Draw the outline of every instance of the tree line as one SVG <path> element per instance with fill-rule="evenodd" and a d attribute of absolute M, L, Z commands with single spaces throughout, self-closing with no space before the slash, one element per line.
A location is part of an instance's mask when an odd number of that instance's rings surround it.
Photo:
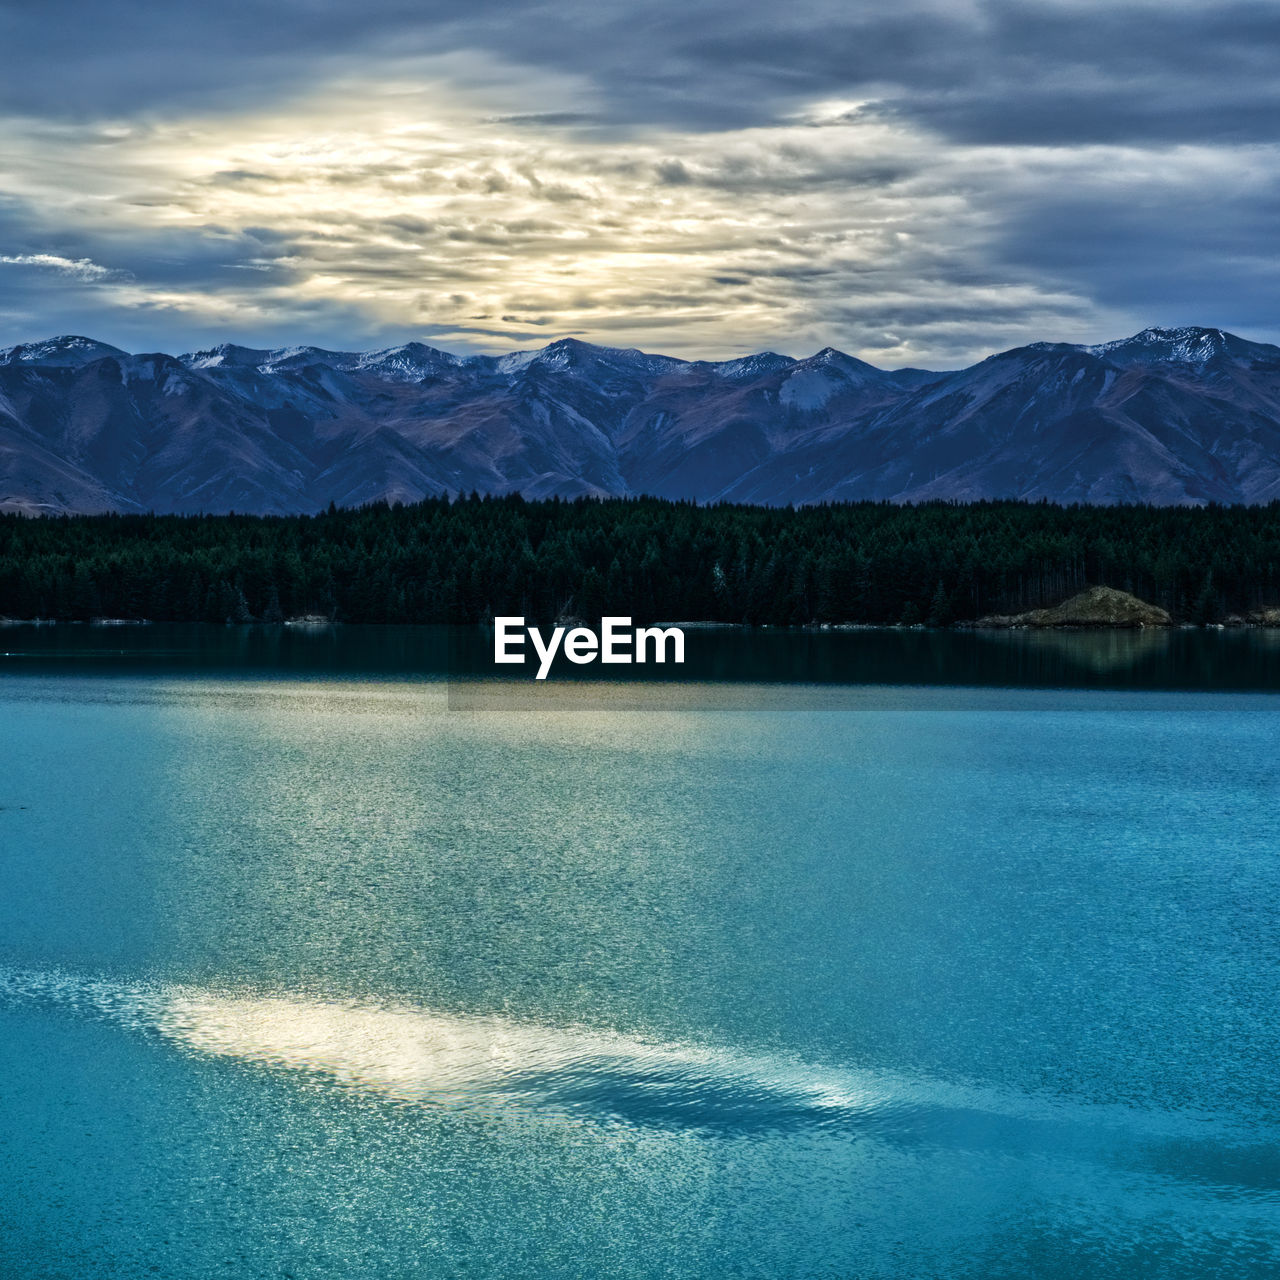
<path fill-rule="evenodd" d="M 473 496 L 282 517 L 118 515 L 55 517 L 0 516 L 0 617 L 83 620 L 104 616 L 162 621 L 267 622 L 317 614 L 351 623 L 475 623 L 508 613 L 544 623 L 566 615 L 593 622 L 604 614 L 629 615 L 638 622 L 694 620 L 757 624 L 863 623 L 936 625 L 1054 604 L 1089 585 L 1110 585 L 1167 608 L 1179 621 L 1203 622 L 1280 603 L 1280 503 L 1248 507 L 1062 506 L 1011 501 L 906 505 L 866 502 L 783 508 L 638 499 L 538 500 Z"/>

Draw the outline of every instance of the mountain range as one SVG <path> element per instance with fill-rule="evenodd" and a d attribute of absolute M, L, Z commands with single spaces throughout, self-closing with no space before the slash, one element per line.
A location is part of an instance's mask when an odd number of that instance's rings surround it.
<path fill-rule="evenodd" d="M 265 350 L 229 345 L 179 356 L 131 353 L 72 335 L 0 350 L 0 510 L 37 514 L 92 512 L 291 513 L 472 491 L 533 497 L 646 494 L 684 499 L 778 504 L 870 499 L 904 502 L 1001 498 L 1100 503 L 1261 503 L 1280 497 L 1280 349 L 1209 328 L 1147 329 L 1131 338 L 1092 346 L 1034 342 L 956 371 L 884 370 L 830 348 L 802 360 L 767 352 L 725 362 L 691 361 L 563 339 L 538 350 L 464 358 L 417 343 L 360 354 L 301 347 Z"/>

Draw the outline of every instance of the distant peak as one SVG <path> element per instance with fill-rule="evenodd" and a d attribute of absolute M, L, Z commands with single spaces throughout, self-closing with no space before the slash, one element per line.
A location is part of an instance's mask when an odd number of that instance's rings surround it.
<path fill-rule="evenodd" d="M 512 352 L 497 358 L 495 366 L 502 374 L 518 373 L 532 366 L 540 369 L 588 371 L 595 367 L 618 368 L 650 374 L 660 374 L 687 363 L 679 358 L 647 353 L 635 348 L 620 348 L 597 345 L 570 336 L 557 340 L 540 349 Z"/>
<path fill-rule="evenodd" d="M 1171 363 L 1198 364 L 1223 354 L 1233 347 L 1243 348 L 1249 345 L 1220 329 L 1196 326 L 1185 326 L 1175 328 L 1149 327 L 1128 338 L 1084 348 L 1092 354 L 1105 357 L 1136 357 Z"/>
<path fill-rule="evenodd" d="M 552 368 L 566 368 L 600 350 L 573 338 L 562 338 L 546 346 L 535 354 L 533 362 L 541 366 Z"/>
<path fill-rule="evenodd" d="M 464 362 L 454 355 L 418 342 L 410 342 L 399 346 L 361 353 L 349 367 L 361 372 L 372 373 L 390 381 L 407 382 L 423 382 L 442 371 L 461 367 Z"/>
<path fill-rule="evenodd" d="M 106 348 L 108 345 L 81 335 L 59 335 L 38 343 L 26 344 L 29 349 L 51 349 L 66 350 L 77 349 L 88 350 Z M 107 348 L 113 350 L 116 348 Z"/>
<path fill-rule="evenodd" d="M 535 353 L 535 358 L 541 363 L 551 363 L 557 361 L 569 361 L 593 358 L 615 358 L 641 354 L 637 352 L 590 343 L 573 337 L 565 337 L 552 342 Z"/>
<path fill-rule="evenodd" d="M 717 376 L 728 379 L 741 379 L 764 376 L 799 363 L 796 359 L 771 351 L 767 351 L 728 361 L 710 363 L 709 367 Z"/>
<path fill-rule="evenodd" d="M 79 335 L 61 335 L 41 341 L 21 344 L 0 351 L 0 365 L 37 364 L 53 367 L 74 367 L 105 358 L 127 358 L 128 353 L 116 347 Z"/>
<path fill-rule="evenodd" d="M 415 340 L 390 348 L 383 349 L 379 352 L 371 352 L 365 353 L 366 357 L 377 354 L 400 354 L 429 355 L 435 357 L 444 357 L 451 361 L 458 362 L 458 357 L 453 354 Z"/>
<path fill-rule="evenodd" d="M 1130 341 L 1162 342 L 1211 339 L 1222 340 L 1227 336 L 1221 329 L 1198 326 L 1188 326 L 1173 328 L 1153 327 L 1145 328 Z"/>
<path fill-rule="evenodd" d="M 835 370 L 846 376 L 864 379 L 875 379 L 885 376 L 885 371 L 865 361 L 829 346 L 824 348 L 811 357 L 798 363 L 811 368 L 820 367 Z"/>

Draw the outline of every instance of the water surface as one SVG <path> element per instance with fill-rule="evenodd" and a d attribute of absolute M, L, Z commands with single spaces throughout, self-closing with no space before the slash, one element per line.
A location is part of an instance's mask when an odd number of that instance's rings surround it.
<path fill-rule="evenodd" d="M 10 1278 L 508 1276 L 996 1277 L 1273 1276 L 1280 1261 L 1280 861 L 1276 700 L 1262 694 L 875 688 L 796 705 L 744 686 L 731 706 L 712 685 L 659 686 L 519 709 L 451 710 L 447 684 L 399 671 L 87 668 L 84 654 L 59 670 L 10 663 L 0 684 L 0 1274 Z"/>
<path fill-rule="evenodd" d="M 684 665 L 576 666 L 558 657 L 551 676 L 557 680 L 839 685 L 1280 692 L 1280 628 L 1002 631 L 873 628 L 805 629 L 710 627 L 690 624 L 686 634 L 687 661 Z M 297 679 L 370 676 L 386 679 L 496 679 L 527 684 L 531 670 L 494 666 L 492 630 L 481 627 L 401 626 L 215 626 L 195 623 L 128 626 L 7 624 L 0 626 L 0 670 L 12 673 L 250 674 Z"/>

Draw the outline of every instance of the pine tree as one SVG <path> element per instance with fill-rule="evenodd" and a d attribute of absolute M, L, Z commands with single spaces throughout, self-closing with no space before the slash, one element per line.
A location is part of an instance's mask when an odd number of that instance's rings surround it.
<path fill-rule="evenodd" d="M 951 620 L 951 610 L 950 599 L 941 578 L 938 583 L 932 599 L 926 625 L 932 627 L 945 627 Z"/>

